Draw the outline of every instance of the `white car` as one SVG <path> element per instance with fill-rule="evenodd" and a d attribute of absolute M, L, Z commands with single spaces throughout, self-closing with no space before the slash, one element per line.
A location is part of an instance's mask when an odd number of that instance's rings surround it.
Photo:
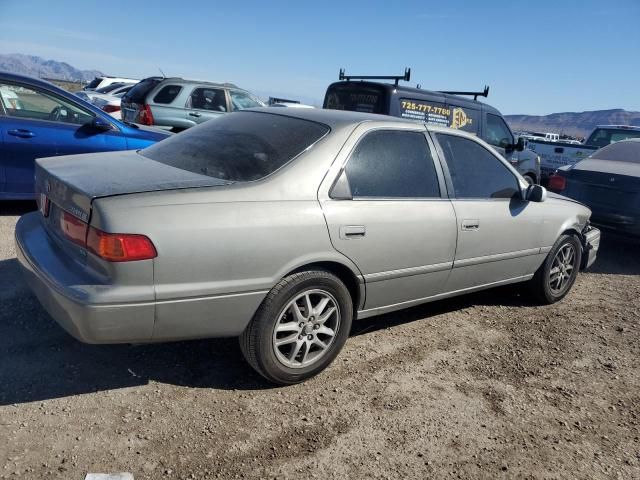
<path fill-rule="evenodd" d="M 76 92 L 75 91 L 75 95 L 93 104 L 97 98 L 106 97 L 122 93 L 123 95 L 136 85 L 134 84 L 115 83 L 110 85 L 96 90 L 88 91 L 85 90 Z"/>
<path fill-rule="evenodd" d="M 134 84 L 139 82 L 140 80 L 121 77 L 101 76 L 96 77 L 83 88 L 83 90 L 96 90 L 105 87 L 114 83 L 119 83 Z"/>
<path fill-rule="evenodd" d="M 109 94 L 104 94 L 94 99 L 92 103 L 97 107 L 109 114 L 116 119 L 121 120 L 121 102 L 122 98 L 126 92 L 125 91 L 111 95 Z"/>

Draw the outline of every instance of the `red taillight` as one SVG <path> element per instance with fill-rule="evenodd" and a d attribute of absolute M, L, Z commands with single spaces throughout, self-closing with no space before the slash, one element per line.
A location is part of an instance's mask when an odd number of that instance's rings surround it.
<path fill-rule="evenodd" d="M 553 175 L 549 177 L 548 185 L 548 189 L 555 192 L 560 192 L 564 190 L 566 186 L 566 181 L 565 177 L 558 175 Z"/>
<path fill-rule="evenodd" d="M 60 219 L 60 227 L 64 236 L 70 241 L 84 248 L 105 260 L 112 262 L 122 262 L 152 259 L 157 256 L 157 251 L 149 238 L 140 234 L 130 234 L 108 233 L 92 227 L 68 212 L 64 212 Z"/>
<path fill-rule="evenodd" d="M 121 107 L 118 105 L 104 105 L 102 108 L 102 110 L 108 113 L 110 113 L 117 112 L 121 110 Z"/>
<path fill-rule="evenodd" d="M 147 104 L 143 105 L 139 113 L 139 123 L 146 125 L 152 125 L 154 124 L 154 120 L 152 112 L 150 106 Z"/>
<path fill-rule="evenodd" d="M 86 245 L 88 250 L 107 261 L 114 262 L 121 262 L 151 259 L 157 257 L 157 252 L 153 244 L 149 238 L 143 235 L 137 234 L 116 234 L 104 232 L 98 229 L 91 227 L 87 235 Z"/>
<path fill-rule="evenodd" d="M 78 218 L 66 212 L 64 212 L 60 219 L 60 228 L 65 237 L 73 243 L 85 247 L 86 243 L 87 230 L 88 226 L 87 224 Z"/>

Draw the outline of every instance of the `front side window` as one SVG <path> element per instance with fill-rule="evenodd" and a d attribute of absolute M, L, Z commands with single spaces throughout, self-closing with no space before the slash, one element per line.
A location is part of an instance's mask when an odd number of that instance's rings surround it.
<path fill-rule="evenodd" d="M 519 184 L 515 175 L 497 158 L 488 150 L 478 143 L 470 139 L 454 135 L 438 133 L 436 137 L 443 151 L 449 170 L 456 198 L 474 198 L 479 199 L 502 198 L 511 198 L 519 192 Z"/>
<path fill-rule="evenodd" d="M 181 92 L 182 87 L 175 85 L 167 85 L 162 88 L 153 98 L 153 102 L 159 104 L 170 104 L 177 96 Z"/>
<path fill-rule="evenodd" d="M 190 107 L 194 109 L 218 112 L 226 112 L 227 110 L 226 99 L 224 90 L 212 88 L 195 88 L 190 96 Z"/>
<path fill-rule="evenodd" d="M 311 146 L 329 132 L 329 127 L 319 123 L 280 115 L 252 112 L 238 112 L 222 116 L 214 121 L 208 121 L 179 134 L 157 143 L 141 151 L 141 155 L 164 164 L 187 171 L 233 182 L 244 182 L 258 180 L 276 171 Z"/>
<path fill-rule="evenodd" d="M 0 99 L 8 116 L 22 118 L 37 120 L 43 120 L 82 125 L 91 121 L 94 116 L 90 113 L 82 109 L 68 101 L 51 95 L 42 91 L 29 88 L 17 85 L 7 84 L 0 84 Z"/>
<path fill-rule="evenodd" d="M 417 132 L 381 130 L 368 133 L 357 145 L 346 165 L 346 173 L 353 198 L 363 197 L 368 198 L 426 198 L 440 197 L 440 191 L 435 167 L 429 146 L 423 133 Z"/>
<path fill-rule="evenodd" d="M 241 110 L 243 109 L 260 107 L 264 106 L 260 101 L 246 92 L 231 90 L 230 93 L 232 108 L 233 111 Z"/>
<path fill-rule="evenodd" d="M 487 122 L 486 127 L 487 133 L 485 141 L 490 144 L 502 148 L 506 148 L 513 144 L 513 137 L 508 127 L 504 121 L 500 116 L 492 114 L 487 114 Z"/>

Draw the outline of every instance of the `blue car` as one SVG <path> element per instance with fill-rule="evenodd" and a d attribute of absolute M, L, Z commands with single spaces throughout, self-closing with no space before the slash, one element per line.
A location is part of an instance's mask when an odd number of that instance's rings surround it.
<path fill-rule="evenodd" d="M 73 95 L 47 82 L 21 75 L 0 72 L 0 200 L 11 199 L 34 199 L 34 162 L 36 158 L 104 151 L 140 149 L 163 139 L 172 134 L 163 131 L 120 122 L 101 110 Z"/>

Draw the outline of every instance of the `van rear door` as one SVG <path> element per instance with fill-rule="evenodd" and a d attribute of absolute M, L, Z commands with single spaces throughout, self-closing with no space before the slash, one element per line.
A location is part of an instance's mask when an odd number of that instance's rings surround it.
<path fill-rule="evenodd" d="M 338 82 L 330 85 L 327 90 L 322 108 L 329 109 L 343 110 L 390 115 L 392 114 L 389 110 L 389 102 L 387 92 L 384 86 L 366 82 Z"/>

